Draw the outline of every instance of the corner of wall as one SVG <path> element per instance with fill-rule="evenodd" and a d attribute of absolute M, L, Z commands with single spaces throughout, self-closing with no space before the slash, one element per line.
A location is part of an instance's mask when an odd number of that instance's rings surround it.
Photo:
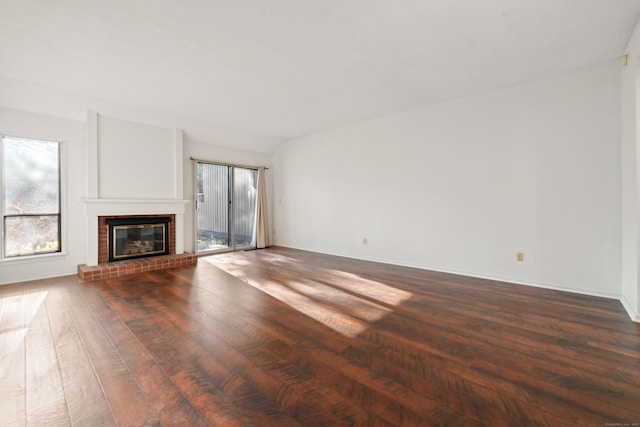
<path fill-rule="evenodd" d="M 638 275 L 638 251 L 640 240 L 638 219 L 640 195 L 639 191 L 640 163 L 638 148 L 638 114 L 637 107 L 639 99 L 638 82 L 638 71 L 640 63 L 640 23 L 639 21 L 625 48 L 621 71 L 621 158 L 622 226 L 621 230 L 622 238 L 622 294 L 620 300 L 632 319 L 639 322 L 638 311 L 640 307 L 640 283 Z"/>
<path fill-rule="evenodd" d="M 629 302 L 624 295 L 620 295 L 619 299 L 625 310 L 631 319 L 632 321 L 640 323 L 640 315 L 635 311 L 633 307 Z"/>

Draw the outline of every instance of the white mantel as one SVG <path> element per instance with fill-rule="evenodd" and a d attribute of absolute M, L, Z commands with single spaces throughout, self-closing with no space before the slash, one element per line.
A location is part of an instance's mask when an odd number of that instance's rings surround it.
<path fill-rule="evenodd" d="M 179 200 L 169 199 L 165 200 L 143 199 L 81 199 L 80 201 L 85 207 L 85 215 L 90 216 L 127 215 L 145 215 L 170 214 L 183 215 L 185 212 L 185 207 L 189 200 Z"/>

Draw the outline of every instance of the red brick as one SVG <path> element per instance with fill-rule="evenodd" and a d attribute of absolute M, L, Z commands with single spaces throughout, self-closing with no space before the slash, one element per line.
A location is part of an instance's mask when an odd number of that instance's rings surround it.
<path fill-rule="evenodd" d="M 96 266 L 78 265 L 78 277 L 80 281 L 89 281 L 120 277 L 141 272 L 145 272 L 188 265 L 197 264 L 197 256 L 187 253 L 179 255 L 165 255 L 147 258 L 109 263 L 102 263 Z"/>

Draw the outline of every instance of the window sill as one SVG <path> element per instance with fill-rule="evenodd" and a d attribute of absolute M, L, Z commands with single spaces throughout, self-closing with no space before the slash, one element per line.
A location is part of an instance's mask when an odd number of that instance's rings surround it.
<path fill-rule="evenodd" d="M 40 261 L 47 261 L 60 258 L 65 258 L 68 254 L 65 252 L 58 252 L 54 253 L 36 255 L 23 256 L 12 258 L 8 258 L 0 259 L 0 264 L 6 265 L 13 264 L 30 263 L 34 263 Z"/>

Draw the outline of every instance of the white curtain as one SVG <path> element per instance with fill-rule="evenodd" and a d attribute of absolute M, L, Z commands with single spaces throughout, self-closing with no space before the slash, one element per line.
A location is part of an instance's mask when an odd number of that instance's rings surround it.
<path fill-rule="evenodd" d="M 256 212 L 256 247 L 259 249 L 267 247 L 271 244 L 270 240 L 269 223 L 268 216 L 267 201 L 265 171 L 265 167 L 258 167 L 258 188 Z"/>

